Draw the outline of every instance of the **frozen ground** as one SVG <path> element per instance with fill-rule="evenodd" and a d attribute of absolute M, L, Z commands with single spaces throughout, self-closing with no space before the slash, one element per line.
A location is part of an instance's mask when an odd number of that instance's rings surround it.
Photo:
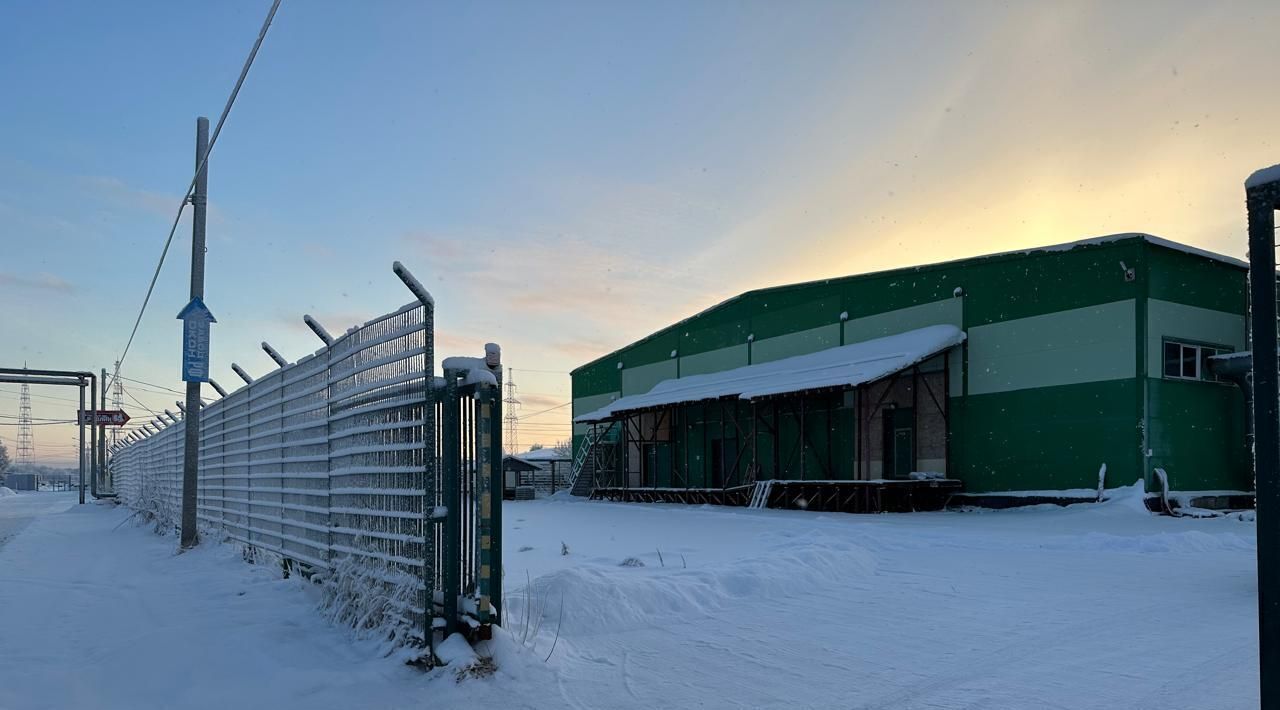
<path fill-rule="evenodd" d="M 73 506 L 74 495 L 38 494 L 66 511 L 41 515 L 0 551 L 0 708 L 262 708 L 501 707 L 660 708 L 712 707 L 833 708 L 1256 708 L 1255 524 L 1234 519 L 1194 520 L 1150 517 L 1126 499 L 1098 505 L 993 512 L 858 516 L 554 500 L 507 504 L 505 524 L 508 641 L 495 677 L 457 681 L 447 669 L 425 674 L 382 658 L 316 616 L 314 590 L 242 563 L 232 550 L 213 546 L 175 557 L 173 541 L 129 524 L 113 529 L 127 514 L 104 506 Z M 515 653 L 528 607 L 540 610 L 541 628 Z M 19 496 L 0 500 L 0 508 L 31 503 Z"/>

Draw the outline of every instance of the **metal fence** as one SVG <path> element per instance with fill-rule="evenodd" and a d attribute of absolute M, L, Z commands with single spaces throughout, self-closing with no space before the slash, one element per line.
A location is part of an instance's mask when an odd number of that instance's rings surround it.
<path fill-rule="evenodd" d="M 316 353 L 264 376 L 202 409 L 198 483 L 198 516 L 204 533 L 216 532 L 255 551 L 274 553 L 353 596 L 370 595 L 402 600 L 404 608 L 390 610 L 420 643 L 433 644 L 432 628 L 447 634 L 457 630 L 483 633 L 497 620 L 501 594 L 500 555 L 500 496 L 488 496 L 500 468 L 498 364 L 480 375 L 456 368 L 434 377 L 433 314 L 430 304 L 415 303 L 356 327 Z M 177 526 L 180 517 L 184 424 L 179 420 L 144 438 L 118 446 L 109 463 L 116 489 L 126 505 L 151 512 L 162 524 Z"/>

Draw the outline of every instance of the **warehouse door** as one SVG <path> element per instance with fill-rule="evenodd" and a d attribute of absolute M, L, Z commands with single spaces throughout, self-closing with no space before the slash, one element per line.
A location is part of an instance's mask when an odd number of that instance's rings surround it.
<path fill-rule="evenodd" d="M 884 411 L 885 431 L 884 465 L 886 478 L 899 479 L 908 479 L 915 466 L 915 417 L 913 408 L 899 408 Z"/>

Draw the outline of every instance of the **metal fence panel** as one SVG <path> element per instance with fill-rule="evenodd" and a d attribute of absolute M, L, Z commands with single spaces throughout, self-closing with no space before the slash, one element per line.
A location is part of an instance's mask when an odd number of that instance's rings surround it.
<path fill-rule="evenodd" d="M 499 402 L 497 380 L 466 384 L 455 371 L 452 388 L 434 376 L 433 309 L 416 302 L 355 328 L 316 353 L 270 373 L 203 408 L 199 463 L 198 514 L 202 526 L 255 550 L 271 552 L 341 584 L 413 586 L 412 602 L 395 611 L 429 643 L 427 629 L 482 628 L 496 619 L 500 601 L 500 550 L 496 510 L 502 497 L 490 493 L 500 471 Z M 152 435 L 115 448 L 110 464 L 121 500 L 133 507 L 149 511 L 162 523 L 177 526 L 181 504 L 183 425 L 180 421 Z M 456 425 L 449 433 L 436 424 L 446 407 Z M 442 467 L 438 453 L 448 438 L 455 456 Z M 358 579 L 334 579 L 354 566 L 363 570 Z"/>

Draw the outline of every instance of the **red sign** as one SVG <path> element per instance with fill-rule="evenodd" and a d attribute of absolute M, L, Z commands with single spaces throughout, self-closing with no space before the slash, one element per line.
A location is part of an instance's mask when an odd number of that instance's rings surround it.
<path fill-rule="evenodd" d="M 124 426 L 130 419 L 129 415 L 125 412 L 121 410 L 99 410 L 92 412 L 85 410 L 78 410 L 77 423 L 81 424 L 105 426 Z"/>

